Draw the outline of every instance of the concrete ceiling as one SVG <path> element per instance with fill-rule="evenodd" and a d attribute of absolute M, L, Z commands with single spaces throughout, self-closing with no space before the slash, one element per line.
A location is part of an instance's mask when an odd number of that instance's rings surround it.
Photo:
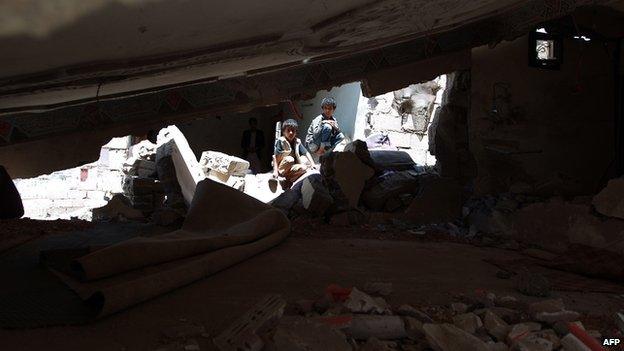
<path fill-rule="evenodd" d="M 222 1 L 190 0 L 24 0 L 0 2 L 0 113 L 13 112 L 111 96 L 120 96 L 184 84 L 219 80 L 298 66 L 310 61 L 330 59 L 343 55 L 352 54 L 450 30 L 505 13 L 521 12 L 531 6 L 540 6 L 540 15 L 545 19 L 587 3 L 597 3 L 589 0 L 566 1 L 502 0 L 386 0 L 382 1 L 352 0 L 331 1 L 321 0 L 240 0 Z"/>

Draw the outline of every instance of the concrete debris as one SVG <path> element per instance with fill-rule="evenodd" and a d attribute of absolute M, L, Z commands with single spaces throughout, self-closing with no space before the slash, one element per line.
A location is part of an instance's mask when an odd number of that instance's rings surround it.
<path fill-rule="evenodd" d="M 207 174 L 211 171 L 228 176 L 245 176 L 248 172 L 250 164 L 249 162 L 243 159 L 220 152 L 216 151 L 205 151 L 201 154 L 199 163 L 205 173 Z"/>
<path fill-rule="evenodd" d="M 400 171 L 386 174 L 377 179 L 377 183 L 370 188 L 365 190 L 362 196 L 362 202 L 368 209 L 378 211 L 389 211 L 396 210 L 396 207 L 392 205 L 392 200 L 396 200 L 395 202 L 400 208 L 403 204 L 399 196 L 405 194 L 418 192 L 419 182 L 418 174 L 413 171 Z"/>
<path fill-rule="evenodd" d="M 366 142 L 359 140 L 354 140 L 345 146 L 344 152 L 351 152 L 355 154 L 364 164 L 368 166 L 372 169 L 376 171 L 377 167 L 368 149 Z"/>
<path fill-rule="evenodd" d="M 354 313 L 365 313 L 386 314 L 390 313 L 388 305 L 383 298 L 378 297 L 376 298 L 372 297 L 356 288 L 353 288 L 350 295 L 345 302 L 344 305 L 345 308 Z"/>
<path fill-rule="evenodd" d="M 535 319 L 541 322 L 552 324 L 559 321 L 570 322 L 576 321 L 581 316 L 578 312 L 566 310 L 555 312 L 540 312 L 535 315 Z"/>
<path fill-rule="evenodd" d="M 469 333 L 474 334 L 477 330 L 483 326 L 483 324 L 481 320 L 476 314 L 472 313 L 463 313 L 465 314 L 460 314 L 453 317 L 453 324 L 457 327 Z"/>
<path fill-rule="evenodd" d="M 564 348 L 565 351 L 591 351 L 591 349 L 587 346 L 580 340 L 572 334 L 570 333 L 561 339 L 561 344 Z"/>
<path fill-rule="evenodd" d="M 333 203 L 333 199 L 328 190 L 323 183 L 321 177 L 317 175 L 312 175 L 303 180 L 301 188 L 301 192 L 303 207 L 312 214 L 318 216 L 323 216 Z"/>
<path fill-rule="evenodd" d="M 350 323 L 345 330 L 346 333 L 357 340 L 366 340 L 369 338 L 373 337 L 384 340 L 407 338 L 407 332 L 403 320 L 397 316 L 362 315 L 354 315 Z"/>
<path fill-rule="evenodd" d="M 280 297 L 276 295 L 268 295 L 255 305 L 252 309 L 235 321 L 232 325 L 213 340 L 215 345 L 222 351 L 259 351 L 264 347 L 265 343 L 259 336 L 277 325 L 284 312 L 286 302 Z"/>
<path fill-rule="evenodd" d="M 116 219 L 123 220 L 128 219 L 135 220 L 145 218 L 142 212 L 131 207 L 128 199 L 123 195 L 117 194 L 103 207 L 93 209 L 93 220 L 107 220 Z"/>
<path fill-rule="evenodd" d="M 201 349 L 197 340 L 193 339 L 189 339 L 185 341 L 184 350 L 187 351 L 200 351 Z"/>
<path fill-rule="evenodd" d="M 508 324 L 493 312 L 486 310 L 483 321 L 484 326 L 488 333 L 492 336 L 498 341 L 505 341 L 510 329 Z"/>
<path fill-rule="evenodd" d="M 271 349 L 277 351 L 325 351 L 329 350 L 344 351 L 352 351 L 351 345 L 347 342 L 346 337 L 342 332 L 331 327 L 323 323 L 301 317 L 289 317 L 283 319 L 276 329 L 272 341 Z"/>
<path fill-rule="evenodd" d="M 480 351 L 488 349 L 487 344 L 475 336 L 468 333 L 450 324 L 425 324 L 423 327 L 427 341 L 429 342 L 430 347 L 437 351 Z"/>
<path fill-rule="evenodd" d="M 592 204 L 598 212 L 604 215 L 617 218 L 624 219 L 624 178 L 610 179 L 607 186 L 598 193 L 592 200 Z"/>
<path fill-rule="evenodd" d="M 374 170 L 370 167 L 364 164 L 354 153 L 348 152 L 333 152 L 321 158 L 321 173 L 323 177 L 329 180 L 329 184 L 336 184 L 340 192 L 345 198 L 347 208 L 357 208 L 365 183 L 374 175 Z M 334 201 L 338 201 L 334 195 Z"/>
<path fill-rule="evenodd" d="M 384 296 L 388 296 L 392 294 L 393 290 L 393 284 L 388 282 L 366 282 L 363 287 L 362 290 L 368 294 L 373 295 Z"/>

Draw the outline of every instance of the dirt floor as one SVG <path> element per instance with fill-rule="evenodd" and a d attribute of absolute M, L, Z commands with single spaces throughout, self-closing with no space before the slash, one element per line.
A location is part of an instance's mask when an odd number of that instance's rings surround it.
<path fill-rule="evenodd" d="M 515 251 L 478 247 L 459 243 L 399 240 L 386 238 L 384 232 L 378 232 L 376 239 L 370 239 L 370 233 L 364 235 L 367 239 L 358 238 L 354 231 L 344 231 L 349 234 L 341 237 L 338 232 L 335 238 L 310 238 L 295 229 L 294 235 L 278 247 L 208 278 L 85 326 L 54 327 L 23 330 L 0 330 L 0 344 L 4 350 L 155 350 L 165 343 L 162 332 L 168 328 L 185 323 L 204 325 L 208 334 L 198 339 L 202 350 L 214 350 L 212 339 L 268 292 L 281 294 L 287 301 L 320 296 L 327 285 L 335 283 L 345 286 L 362 286 L 369 281 L 393 282 L 394 293 L 386 299 L 393 307 L 406 303 L 416 306 L 448 305 L 458 293 L 469 294 L 480 288 L 502 295 L 514 295 L 530 302 L 531 299 L 516 292 L 510 279 L 496 278 L 497 268 L 482 260 L 486 258 L 511 258 L 520 255 Z M 555 293 L 555 296 L 563 297 L 568 306 L 589 315 L 584 322 L 588 328 L 601 323 L 602 316 L 609 314 L 624 304 L 622 296 L 611 294 Z"/>

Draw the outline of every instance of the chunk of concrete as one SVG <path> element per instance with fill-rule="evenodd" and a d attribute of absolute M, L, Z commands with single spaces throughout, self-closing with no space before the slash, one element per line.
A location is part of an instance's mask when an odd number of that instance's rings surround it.
<path fill-rule="evenodd" d="M 624 178 L 610 179 L 607 186 L 598 193 L 592 200 L 592 204 L 598 212 L 604 215 L 617 218 L 624 219 Z"/>
<path fill-rule="evenodd" d="M 201 154 L 199 163 L 205 173 L 207 174 L 212 171 L 229 176 L 233 175 L 244 176 L 249 168 L 250 164 L 247 160 L 220 152 L 216 151 L 205 151 Z"/>
<path fill-rule="evenodd" d="M 356 288 L 353 288 L 348 298 L 344 303 L 344 307 L 350 311 L 354 313 L 365 313 L 386 314 L 390 313 L 389 307 L 383 298 L 378 297 L 376 298 L 372 297 Z"/>
<path fill-rule="evenodd" d="M 359 140 L 355 140 L 345 146 L 344 151 L 347 152 L 351 152 L 355 154 L 363 163 L 371 168 L 371 169 L 376 170 L 377 168 L 375 163 L 371 156 L 367 145 L 365 141 Z"/>
<path fill-rule="evenodd" d="M 158 136 L 158 146 L 156 160 L 157 164 L 160 158 L 170 156 L 175 167 L 175 173 L 186 205 L 189 206 L 193 197 L 198 183 L 207 177 L 202 169 L 194 153 L 183 134 L 176 126 L 170 126 L 161 130 Z"/>
<path fill-rule="evenodd" d="M 277 351 L 325 351 L 329 350 L 344 351 L 352 351 L 351 345 L 347 342 L 346 337 L 341 331 L 333 328 L 326 324 L 301 317 L 284 318 L 277 327 L 273 336 L 273 344 L 271 349 Z"/>
<path fill-rule="evenodd" d="M 98 208 L 92 209 L 93 216 L 93 220 L 104 220 L 115 219 L 121 217 L 127 219 L 131 219 L 135 220 L 145 218 L 142 212 L 138 210 L 133 208 L 129 206 L 129 201 L 124 195 L 120 194 L 116 194 L 105 206 Z"/>
<path fill-rule="evenodd" d="M 328 190 L 323 183 L 320 176 L 316 175 L 317 176 L 309 176 L 302 181 L 301 192 L 303 207 L 312 214 L 320 216 L 324 214 L 333 203 L 333 199 Z"/>
<path fill-rule="evenodd" d="M 437 351 L 480 351 L 488 349 L 486 343 L 475 336 L 468 333 L 450 324 L 425 324 L 423 327 L 426 338 L 431 348 Z"/>
<path fill-rule="evenodd" d="M 615 317 L 616 323 L 618 327 L 622 334 L 624 334 L 624 313 L 617 312 L 615 315 Z"/>
<path fill-rule="evenodd" d="M 348 152 L 332 152 L 328 157 L 326 162 L 322 162 L 322 167 L 321 174 L 332 177 L 336 182 L 347 200 L 349 207 L 353 208 L 357 207 L 363 189 L 365 184 L 374 174 L 374 170 L 362 162 L 354 153 Z"/>
<path fill-rule="evenodd" d="M 567 322 L 571 322 L 579 320 L 580 315 L 578 312 L 566 310 L 555 312 L 542 312 L 536 313 L 535 318 L 538 321 L 553 324 L 559 321 Z"/>
<path fill-rule="evenodd" d="M 403 320 L 399 316 L 377 315 L 354 315 L 351 321 L 346 328 L 345 331 L 348 335 L 358 340 L 366 340 L 372 337 L 384 340 L 389 340 L 405 338 L 408 336 Z"/>
<path fill-rule="evenodd" d="M 483 323 L 485 328 L 491 336 L 495 337 L 499 341 L 504 341 L 509 333 L 510 328 L 508 324 L 493 312 L 487 310 L 484 316 Z"/>
<path fill-rule="evenodd" d="M 561 344 L 563 347 L 565 351 L 591 351 L 591 349 L 587 346 L 580 340 L 571 333 L 561 339 Z"/>
<path fill-rule="evenodd" d="M 459 328 L 473 335 L 477 330 L 483 326 L 483 324 L 481 320 L 476 314 L 472 313 L 463 313 L 465 314 L 460 314 L 453 317 L 453 324 Z"/>
<path fill-rule="evenodd" d="M 452 303 L 451 306 L 451 308 L 455 314 L 462 314 L 467 312 L 468 308 L 468 307 L 466 304 L 462 303 Z"/>

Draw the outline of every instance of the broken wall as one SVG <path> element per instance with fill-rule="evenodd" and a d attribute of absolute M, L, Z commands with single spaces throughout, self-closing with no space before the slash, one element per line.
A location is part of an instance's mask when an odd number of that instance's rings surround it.
<path fill-rule="evenodd" d="M 564 41 L 563 61 L 560 70 L 542 70 L 528 66 L 528 38 L 524 36 L 512 42 L 501 43 L 496 48 L 480 47 L 472 50 L 472 68 L 470 130 L 470 148 L 479 166 L 474 188 L 477 194 L 507 191 L 511 188 L 522 192 L 545 195 L 559 194 L 566 195 L 593 194 L 603 186 L 612 173 L 611 166 L 614 156 L 613 111 L 613 64 L 609 56 L 611 49 L 595 41 L 586 43 L 568 39 Z"/>

